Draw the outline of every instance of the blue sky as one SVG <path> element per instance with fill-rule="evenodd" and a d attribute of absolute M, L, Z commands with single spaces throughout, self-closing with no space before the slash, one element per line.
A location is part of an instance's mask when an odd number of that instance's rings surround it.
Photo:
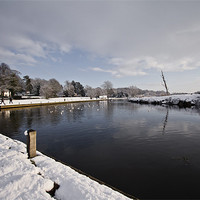
<path fill-rule="evenodd" d="M 200 91 L 200 1 L 87 1 L 83 0 L 69 1 L 11 1 L 2 1 L 0 3 L 0 62 L 5 62 L 13 69 L 20 71 L 24 75 L 28 75 L 32 78 L 42 78 L 46 79 L 55 78 L 62 84 L 67 80 L 74 80 L 93 87 L 97 87 L 102 85 L 104 81 L 109 80 L 112 82 L 114 87 L 128 87 L 133 85 L 143 89 L 164 90 L 161 80 L 160 71 L 163 70 L 167 81 L 170 92 L 193 92 Z"/>

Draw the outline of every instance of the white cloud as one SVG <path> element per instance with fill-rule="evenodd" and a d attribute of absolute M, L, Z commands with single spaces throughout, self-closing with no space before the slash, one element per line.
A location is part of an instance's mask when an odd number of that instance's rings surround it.
<path fill-rule="evenodd" d="M 47 53 L 46 49 L 45 51 L 46 45 L 41 42 L 32 40 L 27 37 L 12 35 L 9 33 L 7 34 L 2 36 L 0 42 L 1 50 L 0 48 L 0 53 L 1 59 L 3 62 L 7 62 L 10 64 L 18 65 L 19 64 L 28 65 L 32 65 L 36 63 L 37 62 L 37 58 L 46 58 L 47 54 Z"/>
<path fill-rule="evenodd" d="M 3 48 L 5 52 L 3 53 L 2 51 L 1 55 L 1 59 L 5 61 L 5 59 L 9 61 L 8 63 L 12 64 L 11 63 L 9 60 L 16 61 L 16 63 L 12 63 L 13 64 L 18 64 L 19 59 L 17 59 L 16 60 L 16 56 L 19 58 L 20 56 L 20 64 L 31 65 L 34 63 L 36 63 L 38 58 L 47 59 L 47 58 L 56 62 L 60 60 L 58 58 L 54 58 L 51 54 L 57 52 L 59 52 L 63 54 L 68 53 L 70 52 L 71 48 L 71 46 L 67 44 L 61 44 L 54 43 L 51 41 L 46 42 L 41 40 L 35 40 L 28 37 L 30 36 L 25 36 L 12 34 L 8 33 L 7 35 L 3 35 L 1 39 L 0 40 L 0 44 L 2 48 Z M 13 57 L 13 55 L 15 55 L 15 60 Z"/>
<path fill-rule="evenodd" d="M 93 68 L 94 71 L 109 73 L 116 77 L 120 77 L 142 75 L 148 74 L 150 70 L 179 71 L 189 70 L 199 68 L 200 46 L 199 28 L 200 26 L 200 14 L 199 10 L 200 2 L 196 1 L 189 2 L 167 1 L 156 1 L 152 2 L 142 1 L 96 1 L 92 2 L 84 1 L 52 1 L 48 2 L 44 1 L 29 2 L 22 1 L 18 2 L 0 2 L 0 23 L 1 27 L 0 32 L 0 45 L 7 53 L 1 52 L 1 60 L 10 60 L 23 63 L 36 63 L 38 58 L 49 59 L 56 62 L 57 58 L 52 58 L 51 53 L 58 52 L 64 54 L 68 53 L 73 49 L 78 49 L 106 59 L 110 58 L 107 68 L 103 67 L 99 68 Z"/>
<path fill-rule="evenodd" d="M 19 53 L 15 53 L 11 51 L 1 48 L 0 49 L 0 57 L 1 62 L 3 62 L 15 65 L 17 64 L 26 65 L 26 64 L 31 65 L 35 64 L 37 61 L 32 57 L 31 56 Z"/>
<path fill-rule="evenodd" d="M 64 53 L 69 53 L 71 49 L 71 46 L 68 44 L 61 44 L 63 45 L 59 45 L 61 46 L 59 47 L 61 52 Z"/>
<path fill-rule="evenodd" d="M 26 54 L 35 57 L 40 57 L 44 58 L 46 57 L 46 53 L 44 49 L 46 45 L 40 42 L 31 40 L 31 39 L 25 37 L 19 36 L 21 37 L 10 37 L 6 38 L 7 40 L 7 44 L 5 46 L 9 47 L 7 48 L 12 48 L 14 50 L 23 54 Z"/>
<path fill-rule="evenodd" d="M 114 76 L 118 77 L 133 76 L 140 76 L 146 75 L 148 74 L 148 70 L 158 70 L 158 71 L 162 70 L 168 72 L 183 71 L 196 69 L 200 67 L 200 61 L 196 61 L 198 60 L 194 58 L 184 58 L 179 60 L 171 61 L 169 59 L 163 58 L 157 59 L 153 57 L 145 56 L 147 57 L 141 57 L 132 59 L 114 58 L 110 59 L 108 63 L 113 66 L 111 67 L 107 67 L 107 69 L 101 68 L 91 68 L 93 71 L 110 73 Z"/>
<path fill-rule="evenodd" d="M 118 71 L 114 70 L 107 70 L 97 67 L 93 67 L 95 68 L 91 68 L 91 70 L 99 72 L 103 72 L 110 73 L 113 75 L 117 77 L 120 77 L 120 75 Z"/>
<path fill-rule="evenodd" d="M 3 2 L 1 8 L 1 32 L 12 33 L 16 33 L 25 36 L 35 37 L 37 41 L 46 41 L 59 45 L 61 50 L 68 52 L 70 46 L 105 55 L 110 55 L 116 57 L 131 55 L 135 54 L 137 56 L 142 53 L 145 55 L 160 53 L 159 50 L 169 53 L 171 49 L 174 54 L 173 47 L 182 45 L 179 43 L 171 44 L 171 48 L 168 43 L 173 35 L 177 39 L 176 33 L 182 31 L 199 27 L 199 23 L 200 15 L 198 7 L 200 3 L 196 2 L 189 3 L 185 2 L 181 3 L 177 2 L 147 2 L 127 1 L 123 2 L 107 1 L 86 2 L 74 1 L 61 1 L 57 2 L 53 1 L 49 2 L 42 1 L 32 2 Z M 188 40 L 193 40 L 190 34 Z M 194 37 L 195 41 L 198 37 Z"/>

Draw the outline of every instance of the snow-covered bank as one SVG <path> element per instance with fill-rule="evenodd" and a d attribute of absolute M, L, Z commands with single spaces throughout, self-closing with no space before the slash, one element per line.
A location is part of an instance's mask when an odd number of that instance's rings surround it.
<path fill-rule="evenodd" d="M 29 99 L 13 100 L 12 103 L 8 100 L 4 100 L 4 101 L 5 102 L 0 104 L 0 108 L 4 109 L 5 108 L 11 108 L 24 107 L 35 106 L 50 105 L 64 103 L 70 103 L 81 102 L 96 101 L 105 100 L 103 99 L 98 99 L 94 98 L 92 99 L 89 97 L 61 97 L 59 98 L 40 99 Z"/>
<path fill-rule="evenodd" d="M 118 199 L 122 200 L 131 199 L 118 192 L 104 185 L 102 185 L 79 173 L 69 167 L 58 162 L 38 152 L 36 157 L 31 159 L 27 159 L 26 145 L 19 141 L 13 140 L 5 136 L 0 134 L 0 199 L 38 199 L 42 200 L 55 199 L 67 200 L 102 199 L 116 200 Z M 60 187 L 56 190 L 54 198 L 52 197 L 45 191 L 50 191 L 53 187 L 56 182 Z"/>
<path fill-rule="evenodd" d="M 163 105 L 161 104 L 172 105 L 176 105 L 182 107 L 188 107 L 195 106 L 199 107 L 200 105 L 200 94 L 188 94 L 184 95 L 172 95 L 168 96 L 152 97 L 148 97 L 134 98 L 130 98 L 129 100 L 130 102 L 139 103 L 152 104 L 156 104 Z"/>
<path fill-rule="evenodd" d="M 24 99 L 16 100 L 14 99 L 11 104 L 9 101 L 10 100 L 5 100 L 5 105 L 11 105 L 28 104 L 32 104 L 43 103 L 47 103 L 64 102 L 69 102 L 80 101 L 84 101 L 93 100 L 89 98 L 91 97 L 64 97 L 66 98 L 62 97 L 58 97 L 60 98 L 54 98 L 44 99 L 40 98 L 36 99 Z M 0 105 L 4 106 L 4 104 L 2 104 Z"/>

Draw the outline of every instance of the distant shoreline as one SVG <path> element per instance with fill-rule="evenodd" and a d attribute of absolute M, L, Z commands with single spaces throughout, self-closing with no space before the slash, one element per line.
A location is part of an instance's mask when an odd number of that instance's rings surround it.
<path fill-rule="evenodd" d="M 61 97 L 59 98 L 39 99 L 31 99 L 17 100 L 13 100 L 13 102 L 11 103 L 9 103 L 9 100 L 4 100 L 5 104 L 0 104 L 0 110 L 5 109 L 12 109 L 19 108 L 34 107 L 42 106 L 53 105 L 65 104 L 72 103 L 91 102 L 100 101 L 114 100 L 125 99 L 123 98 L 107 98 L 109 99 L 93 98 L 92 99 L 89 97 Z"/>
<path fill-rule="evenodd" d="M 58 98 L 40 99 L 35 99 L 17 100 L 13 100 L 13 103 L 9 103 L 9 100 L 5 100 L 5 105 L 3 104 L 0 105 L 0 109 L 8 109 L 17 108 L 34 107 L 50 105 L 56 105 L 60 104 L 75 103 L 85 102 L 100 101 L 104 101 L 107 99 L 97 99 L 95 98 L 91 99 L 88 97 L 69 97 L 71 98 L 65 97 L 67 98 Z"/>
<path fill-rule="evenodd" d="M 183 107 L 200 107 L 200 94 L 186 94 L 182 95 L 172 95 L 166 96 L 152 97 L 148 97 L 130 98 L 129 101 L 130 102 L 144 104 L 162 105 L 167 105 Z"/>

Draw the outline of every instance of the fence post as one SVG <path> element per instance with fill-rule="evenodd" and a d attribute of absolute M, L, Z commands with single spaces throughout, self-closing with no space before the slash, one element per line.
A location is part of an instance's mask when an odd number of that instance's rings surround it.
<path fill-rule="evenodd" d="M 27 141 L 27 147 L 28 157 L 31 158 L 35 157 L 36 155 L 36 131 L 31 129 L 26 132 L 28 132 Z"/>

